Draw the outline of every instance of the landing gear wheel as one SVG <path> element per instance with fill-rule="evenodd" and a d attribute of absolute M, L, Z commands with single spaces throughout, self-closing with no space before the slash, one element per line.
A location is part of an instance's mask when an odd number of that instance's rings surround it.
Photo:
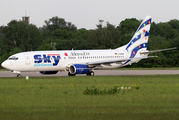
<path fill-rule="evenodd" d="M 76 74 L 72 74 L 69 72 L 68 71 L 68 76 L 76 76 Z"/>
<path fill-rule="evenodd" d="M 21 74 L 17 74 L 17 77 L 21 77 Z"/>
<path fill-rule="evenodd" d="M 94 76 L 94 72 L 92 71 L 91 71 L 85 75 L 89 76 Z"/>
<path fill-rule="evenodd" d="M 94 76 L 94 72 L 92 70 L 91 72 L 91 76 Z"/>

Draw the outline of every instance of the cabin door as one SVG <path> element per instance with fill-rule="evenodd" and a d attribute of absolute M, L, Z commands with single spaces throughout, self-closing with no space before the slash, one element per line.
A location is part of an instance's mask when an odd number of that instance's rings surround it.
<path fill-rule="evenodd" d="M 26 65 L 30 65 L 30 58 L 28 54 L 26 54 L 25 57 L 25 63 Z"/>

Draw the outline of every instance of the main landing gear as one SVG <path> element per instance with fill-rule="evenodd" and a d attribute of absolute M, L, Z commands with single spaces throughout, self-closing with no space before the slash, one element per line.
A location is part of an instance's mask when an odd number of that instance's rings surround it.
<path fill-rule="evenodd" d="M 92 71 L 89 72 L 85 75 L 90 76 L 94 76 L 94 72 Z M 68 71 L 68 76 L 76 76 L 76 74 L 72 74 L 69 72 Z"/>
<path fill-rule="evenodd" d="M 76 74 L 72 74 L 69 72 L 68 71 L 68 76 L 76 76 Z"/>
<path fill-rule="evenodd" d="M 94 72 L 92 71 L 91 71 L 85 75 L 89 76 L 94 76 Z"/>

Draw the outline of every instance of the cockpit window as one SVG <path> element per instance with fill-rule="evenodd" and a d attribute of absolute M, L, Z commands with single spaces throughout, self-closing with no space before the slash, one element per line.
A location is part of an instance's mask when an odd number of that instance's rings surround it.
<path fill-rule="evenodd" d="M 13 57 L 9 57 L 8 60 L 18 60 L 18 57 L 12 56 Z"/>

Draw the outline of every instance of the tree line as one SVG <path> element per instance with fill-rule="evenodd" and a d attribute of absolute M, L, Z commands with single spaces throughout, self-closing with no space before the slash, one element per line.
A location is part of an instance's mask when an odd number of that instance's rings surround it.
<path fill-rule="evenodd" d="M 12 20 L 5 26 L 0 26 L 0 63 L 7 59 L 10 55 L 20 52 L 25 51 L 50 50 L 65 50 L 76 49 L 80 50 L 87 49 L 85 50 L 92 49 L 114 49 L 118 47 L 122 46 L 128 43 L 131 39 L 138 27 L 142 21 L 135 18 L 127 19 L 120 22 L 118 26 L 116 26 L 108 22 L 104 23 L 101 19 L 97 24 L 95 29 L 88 30 L 84 28 L 78 30 L 75 25 L 70 22 L 65 21 L 65 19 L 56 16 L 49 19 L 50 20 L 45 20 L 45 25 L 39 28 L 32 24 L 27 24 L 23 21 Z M 152 22 L 149 39 L 148 46 L 148 50 L 153 50 L 166 48 L 175 47 L 179 48 L 179 21 L 175 19 L 164 23 L 158 23 Z M 150 54 L 151 56 L 156 55 L 154 56 L 160 56 L 156 58 L 152 58 L 141 60 L 138 64 L 134 64 L 128 67 L 178 67 L 179 63 L 178 61 L 179 55 L 178 50 L 171 50 L 173 51 L 168 51 Z"/>

